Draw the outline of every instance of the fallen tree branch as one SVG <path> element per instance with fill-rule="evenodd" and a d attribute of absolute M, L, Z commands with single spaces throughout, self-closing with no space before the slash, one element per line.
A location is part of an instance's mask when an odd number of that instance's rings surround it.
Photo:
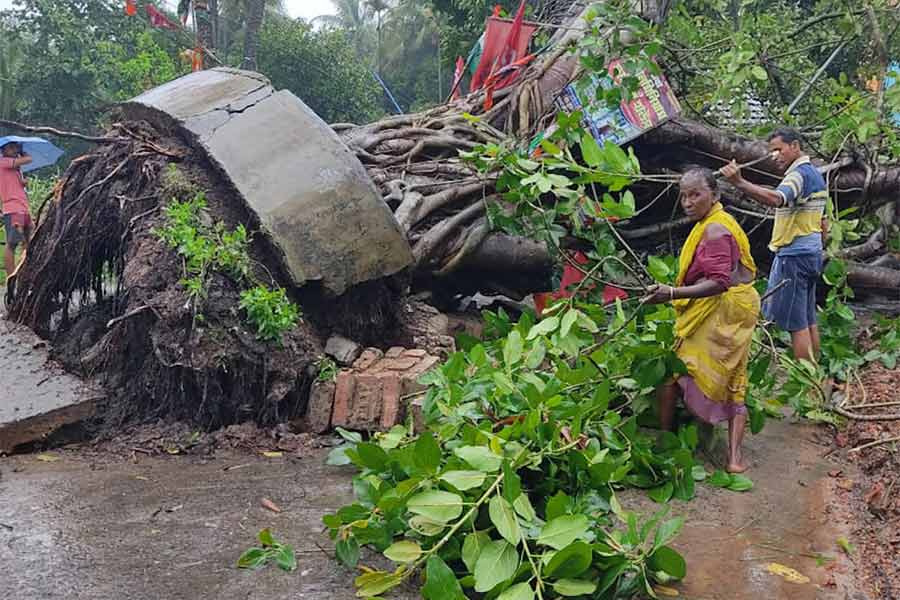
<path fill-rule="evenodd" d="M 133 141 L 129 138 L 125 137 L 91 136 L 76 132 L 65 131 L 50 127 L 42 126 L 30 126 L 18 122 L 0 119 L 0 126 L 8 127 L 14 129 L 31 133 L 39 133 L 50 134 L 58 137 L 71 138 L 94 143 L 104 144 L 127 143 Z"/>
<path fill-rule="evenodd" d="M 884 444 L 895 442 L 900 442 L 900 436 L 896 436 L 873 441 L 856 447 L 848 451 L 848 453 L 857 452 L 869 448 Z"/>

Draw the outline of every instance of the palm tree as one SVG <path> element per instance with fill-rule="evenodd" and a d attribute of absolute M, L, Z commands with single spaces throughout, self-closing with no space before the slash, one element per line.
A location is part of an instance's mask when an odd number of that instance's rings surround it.
<path fill-rule="evenodd" d="M 376 71 L 380 76 L 382 63 L 381 58 L 382 36 L 382 18 L 384 12 L 391 8 L 386 0 L 366 0 L 366 6 L 370 11 L 375 13 L 377 20 L 376 30 L 377 34 L 376 57 Z"/>
<path fill-rule="evenodd" d="M 216 28 L 216 46 L 221 49 L 223 56 L 227 56 L 234 42 L 239 39 L 242 32 L 246 33 L 248 25 L 248 2 L 244 0 L 217 0 L 218 10 L 213 19 L 218 21 Z M 286 16 L 285 0 L 263 0 L 263 19 L 276 15 Z M 261 21 L 256 26 L 256 34 L 261 26 Z M 245 51 L 242 56 L 246 55 Z"/>
<path fill-rule="evenodd" d="M 257 62 L 256 58 L 259 42 L 259 30 L 262 24 L 265 12 L 266 4 L 265 0 L 246 0 L 246 12 L 244 46 L 244 54 L 241 66 L 242 69 L 253 71 L 257 71 Z"/>

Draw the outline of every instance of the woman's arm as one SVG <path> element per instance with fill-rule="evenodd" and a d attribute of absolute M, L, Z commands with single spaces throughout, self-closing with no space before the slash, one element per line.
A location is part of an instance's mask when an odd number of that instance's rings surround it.
<path fill-rule="evenodd" d="M 666 286 L 657 286 L 651 289 L 647 302 L 655 304 L 678 299 L 689 299 L 709 297 L 724 293 L 730 285 L 733 261 L 731 244 L 733 243 L 731 235 L 724 226 L 715 223 L 705 227 L 703 244 L 705 249 L 702 255 L 702 271 L 703 277 L 690 285 L 676 287 Z"/>
<path fill-rule="evenodd" d="M 665 285 L 657 285 L 648 289 L 649 294 L 645 303 L 654 304 L 664 303 L 677 299 L 691 299 L 715 296 L 724 293 L 727 289 L 718 282 L 713 280 L 702 279 L 694 284 L 687 286 L 674 287 Z"/>

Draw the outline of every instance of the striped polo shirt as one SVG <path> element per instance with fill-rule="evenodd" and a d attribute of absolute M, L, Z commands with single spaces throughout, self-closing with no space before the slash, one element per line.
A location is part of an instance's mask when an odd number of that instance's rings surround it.
<path fill-rule="evenodd" d="M 825 211 L 828 195 L 825 181 L 818 169 L 811 163 L 808 156 L 801 156 L 789 167 L 783 180 L 776 190 L 784 200 L 782 206 L 776 209 L 773 233 L 769 247 L 771 251 L 787 250 L 790 245 L 801 238 L 822 232 L 821 221 Z"/>

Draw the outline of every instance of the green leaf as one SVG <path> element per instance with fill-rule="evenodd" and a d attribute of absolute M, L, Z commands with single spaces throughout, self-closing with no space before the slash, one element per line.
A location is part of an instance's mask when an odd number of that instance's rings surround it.
<path fill-rule="evenodd" d="M 436 472 L 440 466 L 442 454 L 439 446 L 431 432 L 425 432 L 419 437 L 414 446 L 414 461 L 416 466 L 427 472 L 432 473 Z"/>
<path fill-rule="evenodd" d="M 263 548 L 251 548 L 243 553 L 240 557 L 237 563 L 238 568 L 253 569 L 258 569 L 265 565 L 268 560 L 268 553 Z"/>
<path fill-rule="evenodd" d="M 509 461 L 505 460 L 502 465 L 504 477 L 503 480 L 503 496 L 508 502 L 513 503 L 522 493 L 521 484 L 521 480 Z"/>
<path fill-rule="evenodd" d="M 447 528 L 447 524 L 434 521 L 421 515 L 417 515 L 408 520 L 408 522 L 411 529 L 427 537 L 433 537 L 440 534 Z"/>
<path fill-rule="evenodd" d="M 650 565 L 652 570 L 657 571 L 662 571 L 671 577 L 677 579 L 681 579 L 685 577 L 687 571 L 685 559 L 676 551 L 668 546 L 661 546 L 655 550 L 650 559 Z"/>
<path fill-rule="evenodd" d="M 455 470 L 453 471 L 448 471 L 441 475 L 440 479 L 459 490 L 464 491 L 481 486 L 484 482 L 486 475 L 482 471 L 462 470 Z"/>
<path fill-rule="evenodd" d="M 519 565 L 519 556 L 514 546 L 504 540 L 490 542 L 482 551 L 475 565 L 474 574 L 476 583 L 475 590 L 482 593 L 490 591 L 499 584 L 504 582 L 513 577 Z"/>
<path fill-rule="evenodd" d="M 747 491 L 753 488 L 753 482 L 748 477 L 738 474 L 732 474 L 730 483 L 726 486 L 728 490 L 739 492 Z"/>
<path fill-rule="evenodd" d="M 500 496 L 493 496 L 489 503 L 489 515 L 492 522 L 495 526 L 502 537 L 514 546 L 518 544 L 521 539 L 521 531 L 515 513 L 511 504 L 504 498 Z"/>
<path fill-rule="evenodd" d="M 513 367 L 522 359 L 524 344 L 521 335 L 518 330 L 514 330 L 508 335 L 503 347 L 503 352 L 504 364 L 509 368 Z"/>
<path fill-rule="evenodd" d="M 447 523 L 461 516 L 463 505 L 462 499 L 458 494 L 437 490 L 430 490 L 418 494 L 407 500 L 407 509 L 411 512 L 438 523 Z"/>
<path fill-rule="evenodd" d="M 666 283 L 671 275 L 671 269 L 665 261 L 655 256 L 650 256 L 648 260 L 648 271 L 655 280 L 661 283 Z"/>
<path fill-rule="evenodd" d="M 426 581 L 421 590 L 422 596 L 427 600 L 466 600 L 458 579 L 442 558 L 433 554 L 427 559 L 425 573 Z"/>
<path fill-rule="evenodd" d="M 355 568 L 358 563 L 360 555 L 360 548 L 357 541 L 353 536 L 345 539 L 339 540 L 336 544 L 336 555 L 339 561 L 349 568 Z"/>
<path fill-rule="evenodd" d="M 357 588 L 357 596 L 362 597 L 372 597 L 377 596 L 395 587 L 401 583 L 403 579 L 402 574 L 394 573 L 390 573 L 379 571 L 365 573 L 359 576 L 355 580 L 355 584 Z"/>
<path fill-rule="evenodd" d="M 732 475 L 721 470 L 716 470 L 710 478 L 706 482 L 715 487 L 726 487 L 730 484 L 732 480 Z"/>
<path fill-rule="evenodd" d="M 485 532 L 475 532 L 469 534 L 465 537 L 461 553 L 463 562 L 471 573 L 474 569 L 483 549 L 491 542 L 490 536 Z"/>
<path fill-rule="evenodd" d="M 581 514 L 575 515 L 565 515 L 556 518 L 544 525 L 537 540 L 539 544 L 546 545 L 558 550 L 566 547 L 576 540 L 584 537 L 587 533 L 589 529 L 589 520 L 585 515 Z"/>
<path fill-rule="evenodd" d="M 513 506 L 517 514 L 527 523 L 532 523 L 538 518 L 527 494 L 522 493 L 517 497 L 513 503 Z"/>
<path fill-rule="evenodd" d="M 702 481 L 706 479 L 708 475 L 705 469 L 702 465 L 696 465 L 692 467 L 691 475 L 694 481 Z"/>
<path fill-rule="evenodd" d="M 654 548 L 659 548 L 669 543 L 680 531 L 684 523 L 684 517 L 677 517 L 661 524 L 656 532 L 654 540 Z"/>
<path fill-rule="evenodd" d="M 326 460 L 326 464 L 332 466 L 344 466 L 350 464 L 352 462 L 345 452 L 350 447 L 345 445 L 333 449 L 330 451 Z"/>
<path fill-rule="evenodd" d="M 297 562 L 295 553 L 292 547 L 287 545 L 280 546 L 275 556 L 275 561 L 278 567 L 287 572 L 291 572 L 297 569 Z"/>
<path fill-rule="evenodd" d="M 762 66 L 757 65 L 753 66 L 751 72 L 754 78 L 760 81 L 764 81 L 768 80 L 768 75 L 766 71 Z"/>
<path fill-rule="evenodd" d="M 394 543 L 383 552 L 384 556 L 390 560 L 399 563 L 408 563 L 416 561 L 422 555 L 422 550 L 418 543 L 407 540 L 403 540 Z"/>
<path fill-rule="evenodd" d="M 603 153 L 596 140 L 590 132 L 585 132 L 582 137 L 580 146 L 581 146 L 582 157 L 587 165 L 591 167 L 599 167 L 603 162 Z"/>
<path fill-rule="evenodd" d="M 548 577 L 552 576 L 560 578 L 575 578 L 583 574 L 590 567 L 592 560 L 592 551 L 590 546 L 586 543 L 582 541 L 576 541 L 555 553 L 545 568 L 543 574 Z"/>
<path fill-rule="evenodd" d="M 670 481 L 661 486 L 648 490 L 647 495 L 656 502 L 663 504 L 668 502 L 671 498 L 674 491 L 674 484 Z"/>
<path fill-rule="evenodd" d="M 500 469 L 502 462 L 502 457 L 494 453 L 488 448 L 484 446 L 465 446 L 454 449 L 454 454 L 466 462 L 475 469 L 488 473 L 493 473 Z"/>
<path fill-rule="evenodd" d="M 560 337 L 566 337 L 569 333 L 572 327 L 578 319 L 579 311 L 570 308 L 563 316 L 561 322 Z"/>
<path fill-rule="evenodd" d="M 528 582 L 516 584 L 507 589 L 497 597 L 497 600 L 533 600 L 534 596 L 534 591 Z"/>
<path fill-rule="evenodd" d="M 562 491 L 558 491 L 547 503 L 545 514 L 546 519 L 549 521 L 568 513 L 572 504 L 572 499 Z"/>
<path fill-rule="evenodd" d="M 571 579 L 561 579 L 553 583 L 553 589 L 562 596 L 570 597 L 574 596 L 589 595 L 594 593 L 598 584 L 594 581 Z"/>
<path fill-rule="evenodd" d="M 556 316 L 553 316 L 543 319 L 531 328 L 526 338 L 528 340 L 532 340 L 539 336 L 547 335 L 557 330 L 560 324 L 560 319 Z"/>
<path fill-rule="evenodd" d="M 378 445 L 370 442 L 357 444 L 356 451 L 363 466 L 376 471 L 382 470 L 388 461 L 388 456 L 384 449 Z"/>
<path fill-rule="evenodd" d="M 258 539 L 260 543 L 264 548 L 274 546 L 275 542 L 274 538 L 269 528 L 263 528 L 258 534 Z"/>

